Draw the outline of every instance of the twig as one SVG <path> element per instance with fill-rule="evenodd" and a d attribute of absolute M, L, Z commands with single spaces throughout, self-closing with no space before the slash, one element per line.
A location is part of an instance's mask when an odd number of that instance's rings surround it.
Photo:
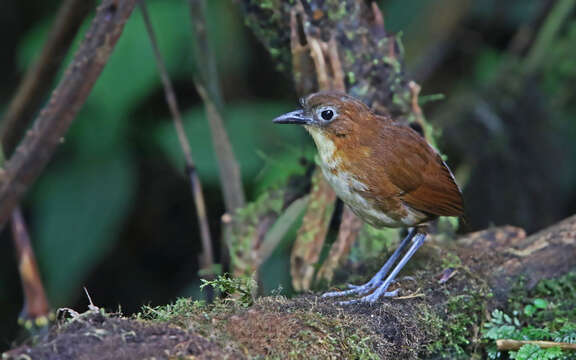
<path fill-rule="evenodd" d="M 41 103 L 46 94 L 50 89 L 63 60 L 71 45 L 80 27 L 90 10 L 94 8 L 95 0 L 64 0 L 59 10 L 41 53 L 34 65 L 27 71 L 5 113 L 0 131 L 0 136 L 3 140 L 3 148 L 7 155 L 14 149 Z"/>
<path fill-rule="evenodd" d="M 496 341 L 498 350 L 503 351 L 507 351 L 516 350 L 520 349 L 523 345 L 530 344 L 536 345 L 543 349 L 555 347 L 558 347 L 563 350 L 576 350 L 576 344 L 567 343 L 561 342 L 543 341 L 535 340 L 518 340 L 504 339 L 500 339 Z"/>
<path fill-rule="evenodd" d="M 99 8 L 91 26 L 73 60 L 67 69 L 57 88 L 53 92 L 48 103 L 35 120 L 34 125 L 27 134 L 6 164 L 4 176 L 0 180 L 0 228 L 4 225 L 12 212 L 30 186 L 40 174 L 52 156 L 57 147 L 62 141 L 63 137 L 87 98 L 95 82 L 99 76 L 123 30 L 124 24 L 134 8 L 136 0 L 104 0 Z"/>
<path fill-rule="evenodd" d="M 166 99 L 172 116 L 174 125 L 186 163 L 186 172 L 189 177 L 192 193 L 196 207 L 197 219 L 199 224 L 203 251 L 202 267 L 204 271 L 213 272 L 213 256 L 212 241 L 206 211 L 205 201 L 201 183 L 192 157 L 189 141 L 186 135 L 181 114 L 174 89 L 166 68 L 164 60 L 160 51 L 154 29 L 150 19 L 145 0 L 139 0 L 139 3 L 143 18 L 153 50 L 157 65 L 163 85 Z"/>
<path fill-rule="evenodd" d="M 420 288 L 419 288 L 412 293 L 404 296 L 395 297 L 392 299 L 397 300 L 405 300 L 415 298 L 423 297 L 427 296 L 423 293 L 422 293 Z"/>
<path fill-rule="evenodd" d="M 19 264 L 19 270 L 24 296 L 24 307 L 19 320 L 25 327 L 29 329 L 35 326 L 41 327 L 47 325 L 51 315 L 50 306 L 45 292 L 36 260 L 31 244 L 29 235 L 20 209 L 16 208 L 12 214 L 12 235 L 16 250 Z"/>
<path fill-rule="evenodd" d="M 233 214 L 235 210 L 244 206 L 245 198 L 240 170 L 227 133 L 223 124 L 222 107 L 222 99 L 220 90 L 215 58 L 207 37 L 205 18 L 205 0 L 189 0 L 191 17 L 194 30 L 196 45 L 196 58 L 199 77 L 195 83 L 197 89 L 205 104 L 208 119 L 210 126 L 213 143 L 218 162 L 221 183 L 227 212 Z"/>
<path fill-rule="evenodd" d="M 421 89 L 420 85 L 413 81 L 409 81 L 408 84 L 410 90 L 411 96 L 411 102 L 412 112 L 415 118 L 415 122 L 421 127 L 423 134 L 424 138 L 427 138 L 427 134 L 425 132 L 426 129 L 424 125 L 424 119 L 422 111 L 419 104 L 419 96 Z"/>
<path fill-rule="evenodd" d="M 308 207 L 302 220 L 302 224 L 298 231 L 297 236 L 292 248 L 290 260 L 290 270 L 292 278 L 292 285 L 296 291 L 310 290 L 316 269 L 316 265 L 320 257 L 333 213 L 336 197 L 334 192 L 323 176 L 320 169 L 316 167 L 312 180 L 312 187 Z"/>
<path fill-rule="evenodd" d="M 100 310 L 101 309 L 97 306 L 95 306 L 89 293 L 86 287 L 83 287 L 83 289 L 86 295 L 89 302 L 88 307 L 89 311 L 94 312 L 99 312 Z"/>

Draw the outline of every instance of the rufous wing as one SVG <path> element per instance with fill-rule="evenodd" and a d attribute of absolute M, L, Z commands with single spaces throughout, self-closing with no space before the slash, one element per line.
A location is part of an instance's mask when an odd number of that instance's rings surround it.
<path fill-rule="evenodd" d="M 391 153 L 382 160 L 384 164 L 388 178 L 399 190 L 399 196 L 405 204 L 417 210 L 437 216 L 463 216 L 463 201 L 461 192 L 455 181 L 451 172 L 438 153 L 418 134 L 410 128 L 399 125 L 392 125 L 386 133 L 390 135 L 385 139 L 390 142 L 387 147 Z"/>

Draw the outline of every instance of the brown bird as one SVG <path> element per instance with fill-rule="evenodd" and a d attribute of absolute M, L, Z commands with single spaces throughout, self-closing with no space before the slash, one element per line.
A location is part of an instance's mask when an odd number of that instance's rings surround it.
<path fill-rule="evenodd" d="M 362 102 L 346 94 L 334 92 L 313 93 L 302 100 L 302 109 L 279 116 L 273 122 L 281 124 L 302 124 L 312 136 L 318 150 L 322 172 L 339 198 L 351 208 L 362 220 L 375 227 L 406 227 L 411 229 L 393 254 L 375 276 L 365 284 L 357 286 L 349 284 L 350 290 L 325 293 L 323 297 L 342 296 L 352 294 L 367 295 L 359 299 L 341 303 L 369 302 L 373 303 L 383 296 L 396 296 L 398 291 L 388 292 L 388 288 L 402 268 L 425 241 L 426 233 L 423 225 L 439 216 L 463 216 L 463 202 L 461 193 L 452 173 L 437 151 L 432 148 L 423 137 L 411 128 L 393 121 L 388 117 L 376 115 Z M 391 268 L 411 241 L 409 248 L 396 266 Z"/>

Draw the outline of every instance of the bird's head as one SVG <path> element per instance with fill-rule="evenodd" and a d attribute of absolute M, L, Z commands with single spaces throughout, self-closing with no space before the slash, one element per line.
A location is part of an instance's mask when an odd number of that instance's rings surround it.
<path fill-rule="evenodd" d="M 303 125 L 314 137 L 319 136 L 330 138 L 344 138 L 351 135 L 358 135 L 362 129 L 370 126 L 369 122 L 373 115 L 369 108 L 362 102 L 350 96 L 340 92 L 318 92 L 301 99 L 302 108 L 285 114 L 278 117 L 273 120 L 274 123 L 283 124 L 298 124 Z"/>

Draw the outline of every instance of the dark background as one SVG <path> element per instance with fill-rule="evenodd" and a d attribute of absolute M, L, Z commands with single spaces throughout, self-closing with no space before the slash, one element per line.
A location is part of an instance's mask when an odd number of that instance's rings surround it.
<path fill-rule="evenodd" d="M 96 305 L 132 314 L 143 304 L 165 304 L 180 296 L 200 296 L 198 268 L 200 245 L 193 203 L 183 171 L 184 166 L 140 13 L 135 11 L 100 79 L 57 154 L 25 199 L 24 209 L 50 301 L 54 307 L 67 306 L 83 310 L 87 302 L 81 288 L 86 285 Z M 576 72 L 576 22 L 572 12 L 552 39 L 548 40 L 533 71 L 524 71 L 534 52 L 534 44 L 555 1 L 529 0 L 390 0 L 381 2 L 387 28 L 393 32 L 402 31 L 409 75 L 422 85 L 422 95 L 445 94 L 445 99 L 423 105 L 427 119 L 441 131 L 440 145 L 465 192 L 469 231 L 509 223 L 533 232 L 576 212 L 575 180 L 576 172 L 576 104 L 573 91 Z M 208 1 L 208 31 L 215 48 L 226 106 L 226 123 L 241 169 L 249 201 L 269 186 L 281 185 L 288 174 L 302 170 L 298 160 L 313 157 L 312 144 L 302 129 L 272 126 L 270 119 L 298 106 L 290 77 L 276 71 L 269 57 L 245 25 L 240 7 L 231 0 Z M 183 110 L 194 157 L 203 182 L 212 230 L 217 240 L 224 209 L 209 131 L 202 104 L 192 82 L 194 63 L 191 28 L 186 1 L 180 0 L 149 1 L 149 9 Z M 3 40 L 0 52 L 0 115 L 6 107 L 24 72 L 39 52 L 60 1 L 31 2 L 4 0 L 0 4 L 0 32 Z M 15 339 L 22 298 L 13 246 L 5 230 L 0 242 L 0 351 Z M 281 286 L 289 293 L 288 260 L 291 239 L 287 239 L 265 266 L 264 289 L 266 293 Z"/>

